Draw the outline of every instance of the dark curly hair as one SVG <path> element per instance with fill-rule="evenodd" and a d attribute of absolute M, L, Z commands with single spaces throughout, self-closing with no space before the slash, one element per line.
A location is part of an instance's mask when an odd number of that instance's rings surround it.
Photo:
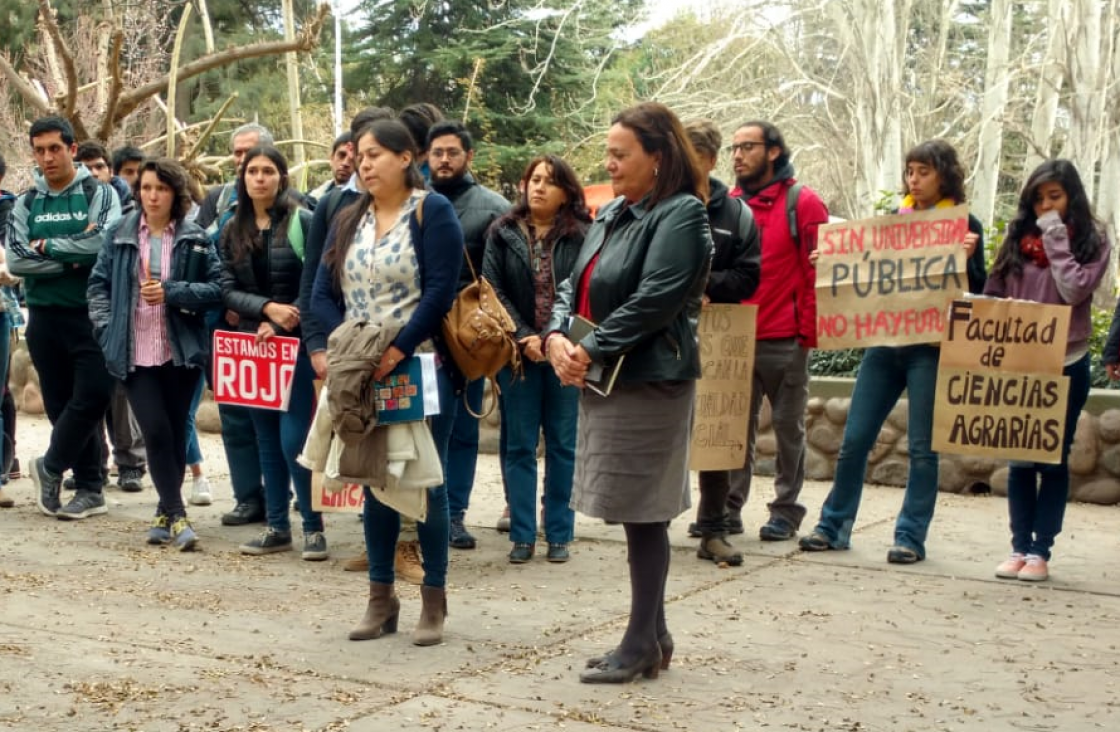
<path fill-rule="evenodd" d="M 905 164 L 916 163 L 927 165 L 935 169 L 940 179 L 940 199 L 952 199 L 957 204 L 965 203 L 967 199 L 964 187 L 965 174 L 954 146 L 942 139 L 933 139 L 915 146 L 908 151 L 905 158 Z M 905 169 L 903 175 L 903 193 L 909 193 Z"/>
<path fill-rule="evenodd" d="M 170 158 L 162 157 L 144 159 L 139 171 L 136 184 L 133 190 L 137 202 L 143 207 L 143 202 L 140 193 L 143 175 L 148 172 L 154 173 L 159 181 L 173 190 L 174 198 L 171 211 L 171 219 L 177 223 L 182 221 L 192 208 L 193 200 L 191 196 L 189 175 L 179 162 Z"/>

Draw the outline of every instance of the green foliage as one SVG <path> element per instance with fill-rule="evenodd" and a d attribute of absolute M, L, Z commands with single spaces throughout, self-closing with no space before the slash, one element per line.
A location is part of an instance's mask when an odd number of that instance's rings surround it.
<path fill-rule="evenodd" d="M 864 349 L 846 349 L 831 351 L 814 350 L 810 355 L 809 372 L 811 376 L 846 377 L 855 377 L 863 357 Z"/>
<path fill-rule="evenodd" d="M 367 103 L 399 109 L 413 102 L 432 102 L 448 117 L 465 119 L 479 144 L 474 170 L 489 185 L 514 185 L 528 159 L 542 152 L 564 152 L 571 142 L 588 134 L 575 110 L 587 100 L 599 72 L 617 44 L 612 34 L 634 17 L 641 0 L 576 5 L 560 2 L 542 4 L 536 0 L 449 0 L 434 2 L 366 0 L 362 6 L 368 21 L 358 34 L 363 38 L 348 55 L 347 90 Z"/>
<path fill-rule="evenodd" d="M 1119 388 L 1118 383 L 1109 381 L 1106 371 L 1101 361 L 1104 354 L 1104 348 L 1114 313 L 1094 307 L 1092 311 L 1092 332 L 1089 343 L 1089 352 L 1091 360 L 1091 386 L 1095 388 L 1104 388 L 1115 389 Z"/>

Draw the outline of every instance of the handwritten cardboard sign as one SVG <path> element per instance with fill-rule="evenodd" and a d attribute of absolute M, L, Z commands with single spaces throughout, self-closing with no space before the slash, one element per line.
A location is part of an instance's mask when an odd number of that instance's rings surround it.
<path fill-rule="evenodd" d="M 949 309 L 948 324 L 941 348 L 934 411 L 933 448 L 941 452 L 1060 464 L 1065 427 L 1069 379 L 1062 375 L 1070 316 L 1070 307 L 1015 300 L 970 299 L 953 301 Z"/>
<path fill-rule="evenodd" d="M 742 468 L 745 463 L 754 361 L 757 305 L 708 305 L 701 312 L 698 329 L 702 374 L 697 386 L 694 420 L 691 442 L 690 465 L 691 470 L 721 470 Z"/>
<path fill-rule="evenodd" d="M 967 289 L 966 256 L 962 244 L 968 232 L 968 208 L 963 206 L 830 224 L 819 228 L 816 282 L 818 347 L 823 350 L 938 342 L 945 328 L 945 307 L 950 300 L 961 297 Z"/>
<path fill-rule="evenodd" d="M 255 334 L 232 332 L 217 330 L 213 338 L 213 381 L 215 402 L 283 411 L 288 408 L 296 362 L 300 346 L 299 338 L 277 336 L 258 344 Z"/>
<path fill-rule="evenodd" d="M 312 510 L 323 512 L 359 513 L 363 511 L 365 495 L 364 488 L 360 485 L 349 483 L 341 484 L 326 478 L 322 472 L 312 472 Z"/>

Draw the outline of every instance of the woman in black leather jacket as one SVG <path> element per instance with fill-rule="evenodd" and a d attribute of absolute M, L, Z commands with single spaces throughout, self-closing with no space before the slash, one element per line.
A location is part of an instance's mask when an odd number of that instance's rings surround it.
<path fill-rule="evenodd" d="M 221 229 L 220 250 L 222 265 L 221 287 L 224 305 L 239 317 L 238 331 L 256 333 L 258 341 L 265 341 L 276 335 L 300 337 L 298 299 L 303 263 L 303 247 L 310 219 L 289 188 L 287 162 L 277 148 L 261 145 L 247 152 L 236 181 L 238 206 L 232 219 Z M 240 546 L 242 553 L 259 555 L 291 550 L 292 542 L 289 514 L 289 485 L 294 485 L 302 519 L 304 539 L 302 559 L 316 561 L 329 558 L 321 514 L 311 510 L 311 473 L 296 462 L 310 427 L 314 399 L 313 372 L 305 349 L 299 349 L 287 411 L 252 409 L 253 425 L 258 441 L 265 492 L 267 530 L 262 535 Z"/>
<path fill-rule="evenodd" d="M 572 506 L 587 515 L 624 524 L 630 564 L 631 612 L 627 628 L 618 649 L 590 661 L 580 680 L 587 683 L 620 683 L 641 674 L 654 679 L 668 665 L 674 648 L 665 622 L 664 595 L 670 555 L 667 523 L 689 506 L 689 449 L 694 400 L 700 364 L 694 321 L 700 309 L 713 248 L 704 202 L 708 194 L 708 180 L 676 114 L 660 103 L 647 102 L 621 112 L 607 134 L 607 169 L 617 198 L 599 210 L 568 281 L 559 289 L 545 346 L 561 383 L 584 387 L 593 364 L 607 372 L 621 357 L 617 381 L 607 397 L 585 388 L 580 403 Z M 594 325 L 579 339 L 568 329 L 569 315 L 580 315 Z"/>
<path fill-rule="evenodd" d="M 569 277 L 590 220 L 581 187 L 572 168 L 559 157 L 547 154 L 531 161 L 520 182 L 521 198 L 515 207 L 491 226 L 486 243 L 483 272 L 516 325 L 524 372 L 522 378 L 515 377 L 508 367 L 499 374 L 503 405 L 504 475 L 510 512 L 511 563 L 524 563 L 533 558 L 536 534 L 537 448 L 541 429 L 545 435 L 544 520 L 548 562 L 566 562 L 569 558 L 568 544 L 573 539 L 574 513 L 569 506 L 573 476 L 579 391 L 562 385 L 544 355 L 540 338 L 549 320 L 558 285 Z"/>

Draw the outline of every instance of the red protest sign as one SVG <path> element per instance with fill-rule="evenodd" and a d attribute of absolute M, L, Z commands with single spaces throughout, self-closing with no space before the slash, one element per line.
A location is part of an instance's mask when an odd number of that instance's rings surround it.
<path fill-rule="evenodd" d="M 231 332 L 218 330 L 213 335 L 213 388 L 215 402 L 283 411 L 287 411 L 300 343 L 298 338 L 277 336 L 258 343 L 255 334 Z"/>

